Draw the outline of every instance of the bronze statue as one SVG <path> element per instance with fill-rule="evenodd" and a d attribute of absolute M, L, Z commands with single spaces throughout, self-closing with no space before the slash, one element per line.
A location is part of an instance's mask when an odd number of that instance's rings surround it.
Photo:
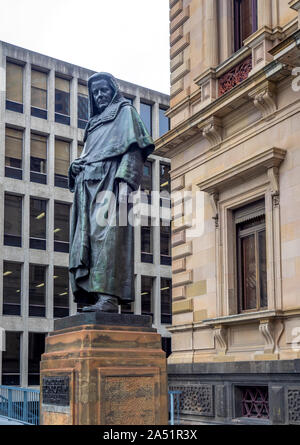
<path fill-rule="evenodd" d="M 85 144 L 81 157 L 73 161 L 69 170 L 69 189 L 75 193 L 71 219 L 70 258 L 69 268 L 71 284 L 75 302 L 88 305 L 81 310 L 88 311 L 118 312 L 118 304 L 134 301 L 134 230 L 133 224 L 121 222 L 119 217 L 121 205 L 126 204 L 128 194 L 138 189 L 141 181 L 144 162 L 154 149 L 154 144 L 136 110 L 121 94 L 115 78 L 107 73 L 96 73 L 88 79 L 89 105 L 89 121 L 85 130 L 84 140 Z"/>

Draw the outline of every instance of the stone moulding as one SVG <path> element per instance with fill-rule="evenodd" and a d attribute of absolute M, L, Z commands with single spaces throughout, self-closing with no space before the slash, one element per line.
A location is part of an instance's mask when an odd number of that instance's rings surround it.
<path fill-rule="evenodd" d="M 203 180 L 196 185 L 203 191 L 210 193 L 217 193 L 222 190 L 224 186 L 228 186 L 237 179 L 245 177 L 249 178 L 250 175 L 254 174 L 258 174 L 267 170 L 278 167 L 284 159 L 286 155 L 286 150 L 275 147 L 267 148 L 242 161 L 219 173 L 213 176 Z"/>

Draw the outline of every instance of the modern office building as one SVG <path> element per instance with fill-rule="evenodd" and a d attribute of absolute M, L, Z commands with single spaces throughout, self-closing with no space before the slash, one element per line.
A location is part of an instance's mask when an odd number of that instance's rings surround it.
<path fill-rule="evenodd" d="M 94 72 L 0 41 L 0 261 L 0 334 L 2 341 L 4 330 L 6 349 L 1 355 L 0 366 L 1 383 L 5 385 L 39 385 L 39 360 L 44 348 L 44 338 L 53 328 L 53 319 L 75 314 L 78 308 L 73 301 L 68 278 L 69 220 L 73 196 L 67 187 L 67 173 L 70 162 L 79 156 L 83 147 L 83 136 L 88 114 L 87 78 Z M 135 303 L 120 310 L 153 315 L 153 324 L 161 335 L 164 349 L 170 353 L 170 334 L 165 327 L 171 323 L 171 267 L 170 244 L 170 200 L 151 197 L 151 191 L 169 190 L 169 160 L 153 154 L 146 162 L 141 187 L 145 194 L 137 194 L 142 224 L 135 227 L 135 278 L 136 286 Z M 136 107 L 149 131 L 155 140 L 169 129 L 169 120 L 164 114 L 169 105 L 169 96 L 120 80 L 121 91 Z"/>
<path fill-rule="evenodd" d="M 170 0 L 171 86 L 170 109 L 167 114 L 171 120 L 171 130 L 157 141 L 157 154 L 171 159 L 171 189 L 177 196 L 174 202 L 172 243 L 173 295 L 172 353 L 169 359 L 169 385 L 180 390 L 180 414 L 182 423 L 237 423 L 300 424 L 300 116 L 300 0 Z M 182 218 L 182 196 L 185 191 L 187 210 Z"/>

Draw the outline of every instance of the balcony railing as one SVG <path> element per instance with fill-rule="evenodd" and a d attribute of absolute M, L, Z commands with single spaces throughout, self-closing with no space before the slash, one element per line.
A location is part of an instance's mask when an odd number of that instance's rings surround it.
<path fill-rule="evenodd" d="M 0 385 L 0 415 L 8 418 L 17 420 L 25 424 L 39 425 L 39 407 L 40 391 L 37 389 L 30 389 L 26 388 L 12 387 Z"/>

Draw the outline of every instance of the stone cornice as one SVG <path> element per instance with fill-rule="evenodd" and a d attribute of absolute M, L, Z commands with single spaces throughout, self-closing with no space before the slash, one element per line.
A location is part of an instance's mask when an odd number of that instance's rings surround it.
<path fill-rule="evenodd" d="M 271 168 L 278 167 L 285 157 L 287 151 L 279 148 L 274 147 L 272 148 L 268 148 L 259 152 L 253 156 L 244 160 L 217 174 L 201 181 L 201 182 L 197 184 L 201 191 L 204 191 L 210 193 L 217 193 L 234 182 L 246 176 L 247 177 L 255 173 L 259 174 L 261 171 L 265 171 Z"/>

